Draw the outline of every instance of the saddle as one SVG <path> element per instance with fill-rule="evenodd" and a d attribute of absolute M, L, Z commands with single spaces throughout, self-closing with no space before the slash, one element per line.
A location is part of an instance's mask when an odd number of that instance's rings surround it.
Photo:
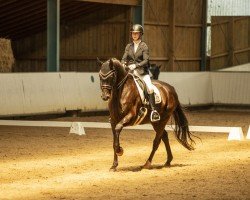
<path fill-rule="evenodd" d="M 136 84 L 138 91 L 140 95 L 141 100 L 144 105 L 149 105 L 149 103 L 148 99 L 149 99 L 145 83 L 137 76 L 133 74 L 131 74 Z M 160 93 L 158 89 L 154 84 L 153 87 L 155 98 L 155 104 L 157 104 L 161 103 L 161 98 Z"/>

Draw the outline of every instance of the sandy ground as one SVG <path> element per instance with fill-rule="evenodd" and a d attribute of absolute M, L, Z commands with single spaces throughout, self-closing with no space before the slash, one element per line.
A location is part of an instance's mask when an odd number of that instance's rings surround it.
<path fill-rule="evenodd" d="M 124 149 L 124 155 L 119 158 L 118 172 L 108 172 L 113 160 L 112 137 L 111 131 L 107 129 L 86 129 L 87 136 L 68 135 L 69 129 L 65 128 L 15 127 L 0 126 L 0 199 L 229 199 L 250 199 L 250 140 L 238 141 L 227 141 L 228 134 L 217 133 L 195 133 L 202 139 L 202 143 L 197 140 L 196 150 L 190 152 L 181 146 L 170 131 L 170 141 L 174 159 L 170 168 L 162 167 L 166 160 L 166 155 L 164 145 L 160 145 L 153 161 L 153 170 L 141 170 L 140 166 L 144 164 L 150 153 L 154 136 L 153 131 L 143 131 L 123 130 L 121 138 L 121 145 Z M 191 125 L 242 126 L 245 135 L 250 124 L 250 112 L 227 112 L 197 111 L 187 113 Z M 98 117 L 62 118 L 56 120 L 77 121 L 102 121 L 107 122 L 108 116 Z"/>

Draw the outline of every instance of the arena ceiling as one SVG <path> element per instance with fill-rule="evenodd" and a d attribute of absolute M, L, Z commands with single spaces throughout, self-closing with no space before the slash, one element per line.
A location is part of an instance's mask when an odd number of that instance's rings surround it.
<path fill-rule="evenodd" d="M 47 29 L 47 0 L 7 0 L 0 0 L 0 37 L 15 40 Z M 76 18 L 96 11 L 105 5 L 104 3 L 114 4 L 129 5 L 137 5 L 141 2 L 138 0 L 105 0 L 107 1 L 101 0 L 60 0 L 60 18 L 61 22 L 71 20 Z"/>

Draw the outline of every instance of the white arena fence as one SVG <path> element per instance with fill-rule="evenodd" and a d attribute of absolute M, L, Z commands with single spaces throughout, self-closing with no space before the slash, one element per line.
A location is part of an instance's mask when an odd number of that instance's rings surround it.
<path fill-rule="evenodd" d="M 85 135 L 85 128 L 92 128 L 111 129 L 111 127 L 110 123 L 96 122 L 74 122 L 46 121 L 31 121 L 11 120 L 0 120 L 0 125 L 7 126 L 17 126 L 38 127 L 59 127 L 70 128 L 69 133 L 77 134 L 78 135 Z M 189 130 L 192 132 L 200 132 L 204 133 L 207 132 L 212 133 L 210 132 L 217 133 L 229 133 L 228 138 L 228 140 L 238 140 L 240 141 L 245 139 L 244 135 L 241 127 L 231 127 L 211 126 L 189 126 Z M 124 129 L 141 130 L 149 130 L 153 131 L 153 127 L 149 124 L 144 124 L 146 125 L 138 125 L 134 126 L 124 127 Z M 164 130 L 170 131 L 174 131 L 175 127 L 174 125 L 167 125 Z M 250 139 L 250 125 L 249 128 L 248 132 L 246 136 L 246 139 Z"/>
<path fill-rule="evenodd" d="M 107 110 L 107 102 L 102 101 L 101 96 L 100 86 L 98 73 L 63 72 L 61 73 L 10 73 L 0 74 L 0 116 L 19 116 L 41 114 L 64 113 L 71 110 L 92 111 L 100 111 Z M 239 72 L 161 72 L 159 79 L 173 85 L 178 93 L 180 102 L 186 106 L 199 106 L 216 104 L 220 104 L 250 106 L 250 72 Z"/>

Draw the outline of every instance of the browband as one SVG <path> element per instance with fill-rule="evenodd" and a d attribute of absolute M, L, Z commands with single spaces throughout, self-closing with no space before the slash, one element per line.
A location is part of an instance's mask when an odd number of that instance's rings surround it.
<path fill-rule="evenodd" d="M 109 71 L 109 72 L 105 74 L 100 71 L 99 74 L 100 75 L 102 79 L 106 79 L 114 73 L 115 73 L 115 70 L 113 70 Z"/>

